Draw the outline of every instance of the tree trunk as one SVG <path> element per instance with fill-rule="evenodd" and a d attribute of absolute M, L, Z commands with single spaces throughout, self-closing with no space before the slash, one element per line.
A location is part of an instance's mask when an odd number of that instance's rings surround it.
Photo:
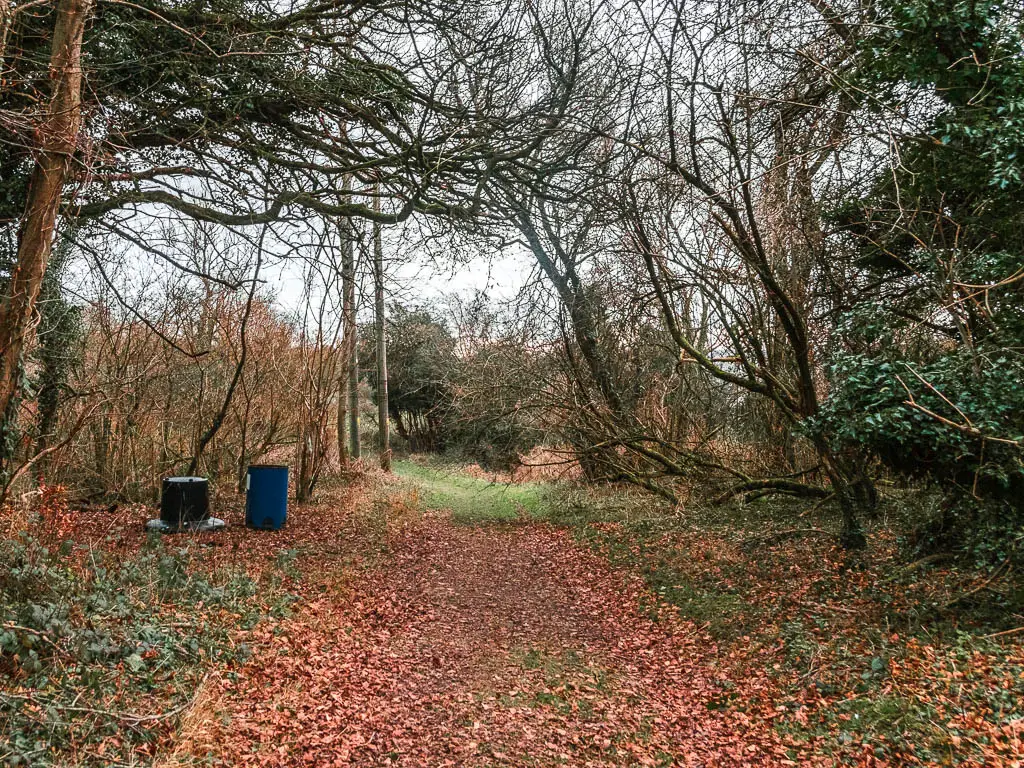
<path fill-rule="evenodd" d="M 343 469 L 348 464 L 347 425 L 347 405 L 348 397 L 347 390 L 348 384 L 347 365 L 343 365 L 341 374 L 338 379 L 337 438 L 339 468 Z M 343 341 L 343 352 L 348 349 Z"/>
<path fill-rule="evenodd" d="M 61 295 L 60 278 L 66 249 L 58 249 L 56 256 L 51 258 L 40 294 L 37 331 L 40 367 L 36 397 L 38 410 L 35 455 L 39 457 L 34 468 L 38 485 L 42 485 L 46 480 L 52 457 L 48 453 L 58 423 L 62 392 L 67 382 L 70 357 L 73 353 L 74 313 Z"/>
<path fill-rule="evenodd" d="M 17 259 L 9 283 L 9 290 L 0 309 L 0 413 L 6 413 L 19 390 L 19 368 L 25 340 L 32 326 L 32 319 L 49 259 L 63 189 L 76 149 L 81 122 L 81 91 L 83 78 L 81 60 L 82 39 L 92 0 L 60 0 L 54 32 L 49 71 L 53 92 L 45 117 L 37 132 L 38 141 L 35 165 L 29 187 L 24 218 L 19 232 Z"/>
<path fill-rule="evenodd" d="M 621 397 L 615 385 L 608 361 L 600 348 L 595 318 L 594 298 L 588 294 L 576 271 L 576 266 L 568 255 L 557 253 L 552 257 L 526 211 L 521 209 L 517 212 L 516 223 L 542 270 L 554 286 L 568 315 L 575 340 L 593 379 L 614 417 L 618 419 L 624 419 L 624 411 Z"/>
<path fill-rule="evenodd" d="M 411 451 L 411 436 L 409 431 L 406 427 L 402 417 L 401 412 L 396 410 L 393 414 L 396 430 L 400 437 L 408 443 Z"/>
<path fill-rule="evenodd" d="M 103 412 L 98 425 L 95 429 L 95 472 L 98 480 L 97 485 L 98 490 L 104 490 L 109 486 L 108 477 L 110 450 L 110 441 L 112 430 L 110 417 L 107 412 L 108 406 L 104 403 Z"/>
<path fill-rule="evenodd" d="M 386 473 L 391 471 L 390 429 L 389 418 L 386 325 L 382 232 L 380 224 L 375 224 L 373 228 L 375 308 L 376 333 L 378 422 L 380 461 L 380 466 Z M 379 210 L 379 197 L 376 206 Z"/>
<path fill-rule="evenodd" d="M 353 460 L 361 457 L 359 430 L 358 393 L 358 351 L 357 338 L 355 281 L 356 276 L 354 246 L 354 236 L 351 219 L 345 224 L 348 236 L 347 245 L 343 248 L 342 258 L 343 302 L 344 374 L 347 380 L 349 454 Z"/>
<path fill-rule="evenodd" d="M 341 242 L 342 272 L 343 328 L 342 352 L 343 362 L 338 382 L 337 441 L 339 468 L 344 468 L 349 462 L 348 439 L 348 416 L 349 356 L 350 328 L 348 323 L 349 313 L 349 305 L 355 293 L 349 294 L 349 272 L 354 269 L 354 236 L 351 219 L 342 219 L 340 228 Z M 343 180 L 343 189 L 347 190 L 351 188 L 351 177 L 346 174 Z"/>
<path fill-rule="evenodd" d="M 835 453 L 822 437 L 816 437 L 813 442 L 831 483 L 842 516 L 841 545 L 848 549 L 860 549 L 867 545 L 866 538 L 860 522 L 861 513 L 873 511 L 877 503 L 877 493 L 873 483 L 863 470 Z"/>
<path fill-rule="evenodd" d="M 0 0 L 0 67 L 6 56 L 6 52 L 10 31 L 13 24 L 14 9 L 13 6 L 13 0 Z"/>
<path fill-rule="evenodd" d="M 49 465 L 49 458 L 43 455 L 49 447 L 51 438 L 56 431 L 61 387 L 55 380 L 61 375 L 55 370 L 52 355 L 44 355 L 44 370 L 43 374 L 44 382 L 40 388 L 37 396 L 38 402 L 37 434 L 36 443 L 34 451 L 37 456 L 43 456 L 38 460 L 35 470 L 37 482 L 41 485 L 46 481 Z"/>
<path fill-rule="evenodd" d="M 296 479 L 296 501 L 301 502 L 308 501 L 310 496 L 311 455 L 312 447 L 308 428 L 305 417 L 299 433 L 298 477 Z"/>
<path fill-rule="evenodd" d="M 245 484 L 247 472 L 248 454 L 247 448 L 248 444 L 248 430 L 250 410 L 250 402 L 247 396 L 245 411 L 242 422 L 240 426 L 239 449 L 238 459 L 236 465 L 236 484 L 238 493 L 242 494 L 246 491 Z"/>
<path fill-rule="evenodd" d="M 349 451 L 352 458 L 357 460 L 361 458 L 360 423 L 359 410 L 358 381 L 359 375 L 357 354 L 354 343 L 348 367 L 349 379 L 348 385 L 349 437 Z"/>

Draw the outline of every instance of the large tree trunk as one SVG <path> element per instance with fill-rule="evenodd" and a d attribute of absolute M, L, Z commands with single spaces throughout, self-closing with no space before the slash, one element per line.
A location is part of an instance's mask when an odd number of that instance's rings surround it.
<path fill-rule="evenodd" d="M 8 294 L 0 307 L 0 413 L 5 413 L 18 392 L 19 370 L 25 340 L 31 329 L 33 315 L 49 259 L 62 192 L 76 149 L 81 122 L 81 93 L 83 77 L 81 59 L 82 39 L 92 0 L 59 0 L 49 71 L 53 92 L 45 117 L 37 132 L 38 140 L 35 167 L 30 181 L 25 215 L 19 232 L 17 260 L 11 275 Z"/>
<path fill-rule="evenodd" d="M 375 224 L 373 230 L 375 307 L 376 333 L 377 379 L 378 420 L 379 436 L 380 466 L 386 473 L 391 471 L 391 456 L 389 432 L 388 384 L 386 329 L 383 254 L 382 233 L 380 224 Z"/>
<path fill-rule="evenodd" d="M 842 529 L 840 535 L 840 543 L 847 549 L 859 549 L 866 546 L 866 538 L 860 521 L 862 513 L 872 511 L 877 506 L 877 492 L 871 480 L 857 461 L 841 455 L 837 455 L 822 436 L 815 436 L 813 442 L 832 487 L 832 491 L 838 504 L 842 518 Z"/>
<path fill-rule="evenodd" d="M 624 419 L 624 408 L 607 360 L 599 346 L 593 301 L 576 272 L 575 266 L 568 254 L 552 257 L 527 213 L 520 208 L 516 222 L 542 270 L 554 286 L 568 315 L 572 332 L 592 378 L 613 416 L 617 419 Z"/>
<path fill-rule="evenodd" d="M 36 395 L 38 406 L 35 454 L 38 458 L 35 467 L 37 482 L 42 485 L 46 480 L 51 460 L 49 453 L 51 441 L 55 436 L 61 402 L 61 394 L 67 382 L 70 350 L 72 343 L 74 314 L 61 295 L 60 280 L 63 263 L 62 254 L 59 249 L 57 254 L 51 258 L 40 294 L 39 307 L 39 326 L 38 330 L 40 371 L 39 384 Z"/>

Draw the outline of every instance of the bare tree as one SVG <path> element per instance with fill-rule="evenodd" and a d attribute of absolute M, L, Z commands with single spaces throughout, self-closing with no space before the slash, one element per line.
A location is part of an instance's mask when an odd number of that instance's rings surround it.
<path fill-rule="evenodd" d="M 339 372 L 345 369 L 346 341 L 344 334 L 345 313 L 337 306 L 338 279 L 346 274 L 333 260 L 334 249 L 330 247 L 324 232 L 311 260 L 307 263 L 305 308 L 297 351 L 301 358 L 303 374 L 300 384 L 302 407 L 299 420 L 296 491 L 296 500 L 305 501 L 311 498 L 326 466 L 330 446 L 328 428 Z M 342 247 L 342 259 L 346 258 Z"/>
<path fill-rule="evenodd" d="M 242 315 L 239 333 L 240 350 L 233 374 L 221 405 L 207 429 L 198 440 L 187 474 L 193 476 L 197 472 L 204 450 L 216 436 L 229 412 L 237 388 L 244 375 L 248 352 L 248 343 L 247 330 L 259 281 L 259 276 L 263 258 L 263 240 L 262 235 L 256 249 L 256 260 L 251 285 Z"/>
<path fill-rule="evenodd" d="M 777 0 L 770 12 L 740 0 L 723 0 L 714 6 L 675 0 L 655 8 L 636 2 L 616 18 L 581 4 L 545 25 L 543 70 L 560 72 L 560 113 L 573 116 L 572 125 L 557 123 L 512 173 L 497 168 L 490 179 L 488 205 L 515 225 L 565 311 L 567 375 L 599 398 L 582 397 L 576 409 L 583 456 L 608 479 L 629 479 L 673 499 L 673 491 L 657 480 L 709 469 L 735 478 L 729 493 L 779 493 L 836 498 L 843 512 L 844 541 L 862 543 L 857 511 L 873 505 L 874 492 L 860 456 L 835 450 L 829 437 L 811 427 L 820 408 L 825 379 L 820 361 L 829 333 L 815 321 L 835 305 L 837 288 L 821 220 L 820 197 L 832 184 L 838 155 L 849 142 L 849 102 L 842 79 L 854 30 L 832 8 L 799 0 Z M 654 422 L 642 392 L 630 391 L 625 336 L 607 316 L 649 323 L 652 311 L 674 353 L 677 381 L 713 380 L 732 410 L 758 416 L 732 429 L 754 444 L 778 443 L 780 463 L 763 462 L 768 476 L 717 458 L 707 436 L 695 442 L 668 436 L 667 423 Z M 616 302 L 609 282 L 612 275 L 638 306 L 650 308 L 647 314 Z M 607 28 L 636 46 L 601 46 Z"/>

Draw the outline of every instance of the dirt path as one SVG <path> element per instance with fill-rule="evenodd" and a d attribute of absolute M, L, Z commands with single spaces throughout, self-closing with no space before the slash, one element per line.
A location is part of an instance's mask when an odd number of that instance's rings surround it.
<path fill-rule="evenodd" d="M 329 576 L 343 573 L 323 563 L 327 576 L 309 587 L 291 619 L 256 634 L 252 661 L 211 682 L 187 725 L 181 755 L 222 765 L 459 766 L 795 765 L 768 724 L 758 680 L 723 681 L 710 638 L 668 611 L 647 607 L 657 604 L 636 577 L 613 571 L 605 562 L 576 544 L 569 533 L 543 525 L 465 527 L 454 525 L 445 514 L 416 515 L 388 532 L 388 553 L 377 566 L 340 585 Z M 725 699 L 742 701 L 743 707 L 721 707 Z"/>

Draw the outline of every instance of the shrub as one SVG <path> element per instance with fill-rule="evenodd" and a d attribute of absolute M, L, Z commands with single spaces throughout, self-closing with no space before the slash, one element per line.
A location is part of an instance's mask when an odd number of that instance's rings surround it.
<path fill-rule="evenodd" d="M 205 573 L 195 565 L 188 550 L 167 550 L 159 538 L 150 539 L 141 552 L 128 558 L 74 547 L 69 541 L 53 551 L 30 537 L 0 542 L 0 677 L 4 689 L 0 698 L 0 765 L 101 764 L 135 761 L 152 753 L 160 739 L 173 731 L 177 714 L 189 702 L 209 662 L 233 658 L 238 652 L 229 641 L 229 629 L 254 625 L 261 614 L 254 583 L 244 575 L 226 570 Z"/>

